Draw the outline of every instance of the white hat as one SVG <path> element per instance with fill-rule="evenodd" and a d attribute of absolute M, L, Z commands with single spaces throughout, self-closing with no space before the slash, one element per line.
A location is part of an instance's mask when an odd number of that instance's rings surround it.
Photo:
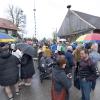
<path fill-rule="evenodd" d="M 38 51 L 38 54 L 42 52 L 43 52 L 40 48 Z"/>
<path fill-rule="evenodd" d="M 11 44 L 11 49 L 15 49 L 15 44 Z"/>
<path fill-rule="evenodd" d="M 55 50 L 55 53 L 58 53 L 58 50 Z"/>
<path fill-rule="evenodd" d="M 72 51 L 73 50 L 72 46 L 68 46 L 67 49 L 67 50 L 71 50 Z"/>

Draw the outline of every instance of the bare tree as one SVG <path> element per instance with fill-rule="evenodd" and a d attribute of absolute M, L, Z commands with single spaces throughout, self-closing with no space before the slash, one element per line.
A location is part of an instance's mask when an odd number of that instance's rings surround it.
<path fill-rule="evenodd" d="M 9 5 L 8 11 L 6 12 L 8 12 L 8 16 L 9 20 L 10 20 L 18 27 L 20 31 L 23 31 L 24 27 L 25 29 L 26 20 L 26 16 L 24 14 L 22 9 L 17 7 L 12 6 L 14 5 Z"/>

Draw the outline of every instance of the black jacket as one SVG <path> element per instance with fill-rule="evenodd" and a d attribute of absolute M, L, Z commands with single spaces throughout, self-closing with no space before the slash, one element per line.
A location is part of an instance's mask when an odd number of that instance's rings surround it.
<path fill-rule="evenodd" d="M 35 74 L 34 66 L 32 57 L 26 54 L 25 53 L 22 57 L 21 62 L 21 79 L 23 79 L 32 78 L 33 74 Z"/>
<path fill-rule="evenodd" d="M 1 53 L 0 54 L 0 85 L 5 86 L 13 85 L 16 84 L 19 78 L 19 73 L 18 66 L 16 66 L 20 63 L 19 62 L 18 58 L 13 55 L 9 53 L 3 53 L 5 54 Z"/>
<path fill-rule="evenodd" d="M 96 70 L 95 65 L 89 57 L 87 60 L 81 60 L 79 63 L 78 73 L 78 77 L 81 79 L 85 78 L 87 80 L 92 80 L 96 79 Z"/>

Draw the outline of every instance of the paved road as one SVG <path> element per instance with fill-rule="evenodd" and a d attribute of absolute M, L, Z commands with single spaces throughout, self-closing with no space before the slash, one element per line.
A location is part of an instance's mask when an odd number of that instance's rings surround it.
<path fill-rule="evenodd" d="M 51 100 L 50 97 L 50 93 L 51 81 L 49 80 L 42 81 L 44 82 L 41 84 L 39 78 L 37 68 L 37 63 L 35 63 L 36 69 L 36 73 L 33 78 L 32 85 L 31 87 L 24 87 L 26 86 L 21 87 L 20 96 L 15 96 L 15 100 Z M 96 89 L 94 93 L 91 93 L 91 100 L 100 100 L 100 80 L 98 80 L 97 83 Z M 73 86 L 71 89 L 71 94 L 70 98 L 71 96 L 70 100 L 80 100 L 81 95 L 80 92 L 81 91 L 76 90 Z M 7 99 L 4 93 L 3 88 L 0 88 L 0 100 L 7 100 Z"/>

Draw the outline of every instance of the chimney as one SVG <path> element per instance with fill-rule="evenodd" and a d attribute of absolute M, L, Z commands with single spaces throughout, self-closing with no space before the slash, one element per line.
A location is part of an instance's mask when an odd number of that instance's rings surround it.
<path fill-rule="evenodd" d="M 71 6 L 72 5 L 68 5 L 67 7 L 69 11 L 71 7 Z"/>

